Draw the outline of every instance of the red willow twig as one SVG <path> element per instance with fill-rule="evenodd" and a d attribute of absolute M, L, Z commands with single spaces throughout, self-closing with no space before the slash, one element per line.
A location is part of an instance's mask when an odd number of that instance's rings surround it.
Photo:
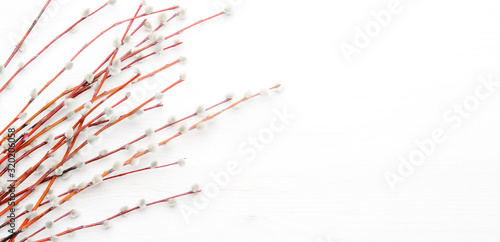
<path fill-rule="evenodd" d="M 50 228 L 46 225 L 27 237 L 21 240 L 21 242 L 23 242 L 31 238 L 37 234 L 41 232 L 46 229 L 48 229 Z M 70 216 L 76 210 L 71 210 L 53 221 L 52 224 L 56 223 L 57 222 L 66 217 Z M 50 222 L 49 224 L 51 224 Z"/>
<path fill-rule="evenodd" d="M 60 237 L 76 231 L 90 228 L 98 226 L 107 226 L 109 225 L 109 221 L 113 220 L 119 217 L 134 211 L 141 209 L 141 206 L 137 206 L 130 209 L 128 209 L 112 216 L 98 222 L 97 222 L 90 224 L 84 225 L 71 229 L 66 230 L 55 235 L 56 237 Z M 156 201 L 150 203 L 144 204 L 144 207 L 147 207 L 161 203 L 168 203 L 172 205 L 175 205 L 175 201 L 174 199 L 184 196 L 192 194 L 201 192 L 201 190 L 194 190 L 193 188 L 193 190 L 177 195 Z M 48 237 L 43 239 L 34 241 L 35 242 L 41 242 L 50 241 L 55 237 Z"/>
<path fill-rule="evenodd" d="M 141 14 L 143 15 L 136 16 L 133 18 L 128 19 L 120 21 L 114 24 L 100 33 L 93 39 L 88 43 L 86 44 L 71 58 L 70 62 L 72 63 L 79 55 L 81 53 L 89 46 L 104 34 L 115 27 L 127 22 L 130 22 L 138 18 L 141 18 L 146 16 L 149 14 Z M 41 94 L 45 89 L 49 86 L 61 75 L 67 70 L 65 66 L 59 73 L 45 84 L 45 86 L 39 91 L 37 95 Z M 3 134 L 14 122 L 18 120 L 19 115 L 25 111 L 33 101 L 34 100 L 31 100 L 11 122 L 4 128 L 0 134 Z M 151 13 L 152 14 L 162 13 L 163 12 L 173 10 L 178 8 L 178 6 L 175 6 L 170 8 L 164 9 Z M 6 140 L 2 140 L 1 144 L 2 143 Z M 2 90 L 3 89 L 0 89 L 0 94 Z M 94 12 L 94 13 L 98 11 L 99 9 Z"/>
<path fill-rule="evenodd" d="M 21 67 L 17 69 L 17 70 L 0 89 L 0 93 L 4 91 L 7 87 L 19 73 L 23 70 L 31 63 L 36 59 L 53 44 L 59 39 L 63 36 L 69 32 L 74 28 L 80 23 L 89 17 L 95 14 L 101 10 L 109 4 L 105 2 L 105 4 L 96 10 L 92 12 L 87 15 L 82 16 L 78 21 L 73 24 L 68 28 L 60 34 L 58 35 L 33 57 Z M 39 95 L 41 94 L 41 90 L 38 94 Z M 9 126 L 13 124 L 8 125 Z"/>
<path fill-rule="evenodd" d="M 13 51 L 3 66 L 6 68 L 12 59 L 17 53 L 26 39 L 33 29 L 38 22 L 41 17 L 45 11 L 52 0 L 47 0 L 46 4 L 44 6 L 27 31 L 20 42 L 18 43 Z M 3 90 L 0 90 L 0 94 L 1 92 Z"/>

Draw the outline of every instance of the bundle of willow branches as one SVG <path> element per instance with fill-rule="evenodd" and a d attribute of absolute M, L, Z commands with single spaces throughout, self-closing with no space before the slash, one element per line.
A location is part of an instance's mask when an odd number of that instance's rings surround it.
<path fill-rule="evenodd" d="M 56 219 L 43 222 L 51 212 L 60 209 L 60 205 L 101 183 L 140 172 L 171 167 L 175 165 L 184 166 L 184 159 L 163 163 L 153 161 L 145 167 L 124 172 L 120 172 L 121 167 L 138 165 L 138 159 L 149 153 L 153 153 L 166 144 L 192 130 L 205 128 L 206 122 L 248 100 L 263 95 L 268 95 L 269 91 L 281 88 L 278 84 L 255 93 L 246 93 L 243 98 L 236 101 L 230 93 L 219 102 L 208 106 L 199 106 L 195 112 L 180 119 L 173 118 L 157 129 L 148 129 L 137 138 L 126 142 L 112 151 L 102 150 L 93 154 L 93 158 L 86 160 L 76 159 L 82 150 L 97 143 L 103 135 L 113 138 L 110 128 L 122 124 L 126 125 L 127 119 L 136 117 L 145 112 L 152 112 L 163 106 L 162 98 L 178 85 L 184 82 L 186 76 L 181 74 L 178 79 L 172 80 L 155 94 L 128 111 L 120 113 L 118 109 L 131 95 L 127 90 L 175 65 L 186 61 L 186 57 L 179 57 L 148 73 L 142 73 L 138 68 L 131 74 L 125 70 L 135 68 L 137 63 L 147 61 L 149 57 L 161 54 L 182 44 L 172 38 L 187 30 L 212 19 L 229 13 L 228 9 L 189 25 L 167 35 L 160 34 L 166 23 L 184 17 L 185 9 L 175 6 L 155 11 L 142 1 L 132 17 L 118 22 L 105 29 L 80 48 L 56 75 L 37 89 L 29 91 L 30 98 L 19 113 L 11 116 L 11 121 L 1 128 L 0 181 L 0 216 L 6 218 L 0 227 L 6 234 L 2 241 L 55 241 L 60 237 L 81 230 L 99 226 L 109 226 L 110 221 L 136 210 L 162 203 L 175 206 L 176 198 L 199 192 L 199 186 L 195 185 L 184 193 L 169 196 L 157 201 L 149 202 L 141 199 L 135 208 L 122 207 L 117 214 L 90 224 L 78 226 L 54 233 L 50 236 L 39 237 L 43 232 L 67 217 L 79 215 L 77 208 L 65 212 Z M 97 68 L 85 75 L 77 85 L 67 87 L 37 110 L 33 107 L 47 88 L 57 81 L 60 76 L 73 68 L 75 59 L 90 46 L 98 44 L 97 40 L 104 37 L 107 32 L 121 26 L 125 27 L 122 35 L 109 46 L 110 52 L 104 60 L 97 60 Z M 94 176 L 91 180 L 72 185 L 66 191 L 55 191 L 54 184 L 65 183 L 64 178 L 87 167 L 86 165 L 103 160 L 122 151 L 132 151 L 130 158 L 116 162 L 112 167 Z M 28 70 L 30 65 L 48 49 L 53 47 L 57 41 L 88 19 L 96 15 L 105 8 L 116 3 L 116 0 L 110 0 L 95 10 L 85 9 L 81 18 L 56 37 L 25 63 L 20 63 L 15 71 L 0 87 L 0 95 L 9 95 L 9 88 L 21 72 Z M 13 61 L 46 9 L 52 2 L 48 0 L 44 7 L 0 69 L 0 73 L 9 70 Z M 159 142 L 149 144 L 147 148 L 135 150 L 133 145 L 157 133 L 170 128 L 177 128 L 171 136 Z M 150 32 L 147 37 L 133 43 L 140 28 Z M 32 164 L 26 170 L 16 171 L 21 163 L 31 160 Z M 159 18 L 159 25 L 155 27 L 147 20 L 153 16 Z M 35 152 L 42 152 L 42 157 L 33 161 L 30 155 Z M 66 131 L 57 134 L 55 130 L 62 129 Z M 42 190 L 41 194 L 35 193 L 35 189 Z M 135 47 L 125 48 L 131 45 Z"/>

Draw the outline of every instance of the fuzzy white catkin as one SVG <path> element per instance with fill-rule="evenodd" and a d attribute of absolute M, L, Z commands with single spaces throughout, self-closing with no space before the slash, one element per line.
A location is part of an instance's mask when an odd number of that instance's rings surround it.
<path fill-rule="evenodd" d="M 231 15 L 232 13 L 232 9 L 231 5 L 227 5 L 224 9 L 223 12 L 228 15 Z"/>
<path fill-rule="evenodd" d="M 49 144 L 53 143 L 55 139 L 54 135 L 53 133 L 49 133 L 46 138 L 45 141 Z"/>
<path fill-rule="evenodd" d="M 138 109 L 134 114 L 137 116 L 139 116 L 143 114 L 144 112 L 144 110 L 142 109 Z"/>
<path fill-rule="evenodd" d="M 128 206 L 123 206 L 120 208 L 120 212 L 123 213 L 129 210 Z"/>
<path fill-rule="evenodd" d="M 113 41 L 113 47 L 118 48 L 116 49 L 120 49 L 121 46 L 122 48 L 122 43 L 120 39 L 121 38 L 115 38 Z"/>
<path fill-rule="evenodd" d="M 76 232 L 71 232 L 67 234 L 68 236 L 73 237 L 75 233 Z M 67 229 L 67 231 L 73 230 L 75 228 L 68 226 Z"/>
<path fill-rule="evenodd" d="M 50 236 L 50 241 L 55 242 L 59 240 L 59 237 L 55 235 L 51 235 L 53 236 Z"/>
<path fill-rule="evenodd" d="M 200 190 L 200 186 L 197 184 L 195 184 L 193 185 L 191 190 L 193 191 L 191 192 L 199 192 Z"/>
<path fill-rule="evenodd" d="M 162 48 L 161 44 L 158 43 L 154 48 L 154 50 L 155 54 L 160 55 L 163 53 L 163 46 Z"/>
<path fill-rule="evenodd" d="M 152 13 L 154 9 L 152 6 L 147 6 L 145 10 L 145 13 L 148 15 Z"/>
<path fill-rule="evenodd" d="M 114 66 L 110 66 L 109 69 L 109 74 L 113 76 L 115 76 L 121 73 L 121 68 Z"/>
<path fill-rule="evenodd" d="M 59 202 L 57 199 L 53 201 L 50 201 L 50 206 L 54 208 L 58 207 L 59 206 Z"/>
<path fill-rule="evenodd" d="M 179 58 L 179 62 L 183 64 L 187 62 L 187 58 L 183 56 L 182 56 L 180 57 Z"/>
<path fill-rule="evenodd" d="M 168 119 L 168 123 L 171 124 L 175 123 L 177 120 L 178 119 L 174 116 L 172 116 Z"/>
<path fill-rule="evenodd" d="M 127 144 L 129 145 L 125 145 L 125 150 L 127 151 L 131 151 L 135 150 L 135 148 L 133 144 Z"/>
<path fill-rule="evenodd" d="M 168 16 L 164 13 L 160 13 L 158 16 L 159 21 L 162 25 L 163 24 L 167 23 L 168 19 Z"/>
<path fill-rule="evenodd" d="M 76 162 L 75 166 L 78 168 L 83 168 L 85 166 L 85 162 L 83 161 L 80 161 Z"/>
<path fill-rule="evenodd" d="M 148 39 L 152 41 L 155 41 L 158 35 L 159 34 L 155 31 L 156 32 L 153 32 L 148 35 Z"/>
<path fill-rule="evenodd" d="M 36 169 L 35 174 L 41 174 L 45 168 L 45 167 L 43 164 L 41 165 Z"/>
<path fill-rule="evenodd" d="M 87 83 L 91 83 L 93 81 L 94 77 L 95 76 L 91 73 L 86 73 L 88 74 L 85 74 L 84 78 Z"/>
<path fill-rule="evenodd" d="M 50 221 L 46 221 L 45 226 L 47 229 L 51 229 L 53 227 L 54 223 L 55 222 Z"/>
<path fill-rule="evenodd" d="M 144 209 L 145 208 L 147 203 L 145 199 L 140 199 L 138 203 L 139 208 Z"/>
<path fill-rule="evenodd" d="M 88 183 L 86 182 L 82 182 L 77 186 L 77 190 L 78 188 L 80 190 L 85 188 L 86 186 L 87 188 Z"/>
<path fill-rule="evenodd" d="M 119 59 L 115 59 L 114 61 L 113 59 L 112 66 L 115 66 L 116 67 L 121 65 L 121 61 Z"/>
<path fill-rule="evenodd" d="M 117 0 L 108 0 L 108 4 L 113 5 L 117 3 Z"/>
<path fill-rule="evenodd" d="M 144 59 L 144 54 L 142 53 L 138 53 L 133 57 L 140 61 L 137 62 L 141 63 L 142 60 L 143 57 Z M 140 58 L 141 60 L 139 60 Z"/>
<path fill-rule="evenodd" d="M 49 201 L 54 203 L 58 203 L 59 201 L 59 197 L 57 197 L 57 196 L 53 194 L 49 196 Z"/>
<path fill-rule="evenodd" d="M 8 185 L 9 186 L 8 184 L 2 184 L 2 186 L 1 187 L 3 192 L 5 192 L 9 191 Z"/>
<path fill-rule="evenodd" d="M 113 169 L 115 170 L 119 170 L 123 167 L 123 163 L 119 161 L 115 162 L 113 165 Z"/>
<path fill-rule="evenodd" d="M 76 114 L 74 111 L 69 111 L 66 116 L 67 119 L 70 120 L 74 118 Z"/>
<path fill-rule="evenodd" d="M 99 151 L 99 156 L 104 156 L 108 154 L 108 151 L 106 149 L 102 149 L 104 150 Z"/>
<path fill-rule="evenodd" d="M 57 176 L 61 176 L 62 175 L 64 170 L 62 170 L 64 169 L 60 167 L 55 170 L 55 175 Z"/>
<path fill-rule="evenodd" d="M 198 115 L 202 115 L 204 114 L 206 109 L 205 108 L 203 105 L 199 105 L 196 109 L 197 116 Z"/>
<path fill-rule="evenodd" d="M 87 138 L 87 142 L 91 145 L 97 144 L 96 143 L 98 140 L 98 136 L 94 135 L 92 135 Z"/>
<path fill-rule="evenodd" d="M 186 17 L 186 9 L 184 8 L 180 8 L 177 13 L 179 18 L 181 19 L 185 19 Z"/>
<path fill-rule="evenodd" d="M 114 111 L 113 108 L 109 107 L 107 107 L 104 109 L 104 113 L 108 116 L 111 116 L 109 115 L 113 114 Z"/>
<path fill-rule="evenodd" d="M 152 161 L 150 165 L 150 168 L 153 169 L 157 167 L 158 165 L 158 161 Z"/>
<path fill-rule="evenodd" d="M 31 220 L 38 216 L 38 213 L 35 211 L 33 212 L 28 213 L 27 217 L 30 221 Z"/>
<path fill-rule="evenodd" d="M 253 96 L 252 92 L 248 91 L 244 94 L 244 97 L 248 99 L 249 98 Z"/>
<path fill-rule="evenodd" d="M 165 36 L 164 36 L 160 34 L 156 37 L 156 40 L 155 38 L 156 43 L 160 44 L 161 43 L 165 40 Z"/>
<path fill-rule="evenodd" d="M 29 203 L 25 205 L 25 211 L 31 211 L 34 207 L 35 206 L 31 203 Z"/>
<path fill-rule="evenodd" d="M 65 69 L 67 70 L 69 70 L 73 69 L 74 65 L 74 63 L 70 61 L 65 64 Z"/>
<path fill-rule="evenodd" d="M 148 32 L 150 32 L 152 30 L 152 26 L 151 22 L 147 21 L 145 21 L 144 24 L 144 30 Z"/>
<path fill-rule="evenodd" d="M 66 131 L 65 136 L 68 140 L 69 139 L 73 138 L 74 132 L 75 131 L 71 128 L 70 128 Z"/>
<path fill-rule="evenodd" d="M 71 211 L 71 217 L 73 218 L 77 218 L 80 214 L 80 212 L 78 210 L 74 209 Z"/>
<path fill-rule="evenodd" d="M 24 113 L 19 114 L 18 119 L 22 120 L 23 121 L 27 119 L 28 115 L 28 113 L 26 112 L 22 112 Z"/>
<path fill-rule="evenodd" d="M 97 90 L 99 87 L 101 82 L 100 81 L 96 81 L 98 82 L 95 82 L 92 86 L 93 91 L 97 91 Z"/>
<path fill-rule="evenodd" d="M 106 229 L 112 226 L 111 225 L 111 224 L 109 220 L 106 220 L 102 222 L 103 227 Z"/>
<path fill-rule="evenodd" d="M 116 114 L 112 114 L 110 118 L 109 119 L 109 123 L 115 123 L 117 120 L 118 122 L 119 116 Z"/>
<path fill-rule="evenodd" d="M 123 41 L 125 45 L 126 44 L 130 43 L 132 37 L 130 36 L 132 35 L 127 34 L 124 39 Z"/>
<path fill-rule="evenodd" d="M 68 188 L 69 191 L 75 190 L 77 188 L 76 184 L 71 184 Z"/>
<path fill-rule="evenodd" d="M 230 100 L 232 100 L 234 97 L 234 92 L 230 92 L 226 94 L 226 98 Z"/>
<path fill-rule="evenodd" d="M 145 130 L 145 135 L 148 137 L 153 137 L 155 132 L 154 131 L 152 128 L 149 128 Z"/>
<path fill-rule="evenodd" d="M 264 88 L 262 89 L 261 89 L 259 93 L 260 95 L 265 97 L 268 96 L 269 96 L 269 90 Z"/>
<path fill-rule="evenodd" d="M 167 200 L 167 204 L 171 207 L 173 207 L 177 205 L 177 200 L 175 198 L 171 198 Z"/>
<path fill-rule="evenodd" d="M 78 30 L 78 26 L 73 26 L 73 28 L 71 28 L 70 32 L 72 33 L 76 33 Z"/>
<path fill-rule="evenodd" d="M 103 181 L 103 177 L 99 174 L 98 174 L 94 176 L 92 180 L 92 183 L 95 185 L 99 184 Z"/>
<path fill-rule="evenodd" d="M 155 99 L 156 101 L 160 101 L 164 98 L 164 94 L 160 92 L 159 92 L 155 94 Z"/>
<path fill-rule="evenodd" d="M 200 131 L 206 130 L 207 126 L 205 122 L 203 122 L 198 124 L 197 124 L 196 128 L 199 130 L 202 130 Z"/>
<path fill-rule="evenodd" d="M 71 106 L 74 102 L 74 99 L 72 98 L 66 98 L 68 99 L 64 100 L 64 106 L 67 107 Z"/>
<path fill-rule="evenodd" d="M 188 130 L 188 128 L 186 124 L 184 123 L 182 124 L 178 127 L 178 132 L 180 132 L 182 134 L 186 133 Z"/>

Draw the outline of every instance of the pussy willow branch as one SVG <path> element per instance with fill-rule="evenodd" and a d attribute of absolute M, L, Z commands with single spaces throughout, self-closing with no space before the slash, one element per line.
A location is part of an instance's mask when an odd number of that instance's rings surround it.
<path fill-rule="evenodd" d="M 140 209 L 142 207 L 138 206 L 137 206 L 107 218 L 101 221 L 95 223 L 84 225 L 71 229 L 66 230 L 55 235 L 59 237 L 60 237 L 79 230 L 86 229 L 98 226 L 101 226 L 105 224 L 105 221 L 110 221 L 129 213 Z M 169 200 L 196 193 L 201 192 L 201 190 L 197 191 L 191 191 L 167 198 L 153 202 L 145 204 L 146 207 L 151 206 L 157 204 L 168 202 Z M 41 242 L 50 241 L 52 237 L 48 237 L 43 239 L 34 241 L 35 242 Z"/>
<path fill-rule="evenodd" d="M 14 73 L 8 80 L 0 89 L 0 93 L 7 88 L 7 87 L 19 73 L 23 70 L 36 59 L 59 39 L 76 27 L 78 24 L 82 22 L 89 17 L 95 14 L 101 10 L 105 7 L 109 5 L 106 3 L 96 10 L 92 12 L 88 15 L 81 18 L 60 34 L 58 35 L 44 47 L 34 56 Z M 41 92 L 37 93 L 41 95 Z"/>
<path fill-rule="evenodd" d="M 17 44 L 15 48 L 3 66 L 6 68 L 12 59 L 17 53 L 26 39 L 33 29 L 38 22 L 41 17 L 45 11 L 52 0 L 47 0 L 46 4 L 44 6 L 41 10 L 38 15 L 33 22 L 23 37 L 21 41 Z M 1 93 L 3 89 L 0 89 L 0 93 Z"/>

